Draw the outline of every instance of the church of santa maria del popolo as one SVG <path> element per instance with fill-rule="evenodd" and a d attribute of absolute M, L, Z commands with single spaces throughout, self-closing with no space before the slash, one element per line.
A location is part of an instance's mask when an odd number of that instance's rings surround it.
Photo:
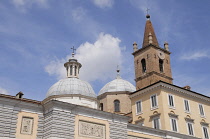
<path fill-rule="evenodd" d="M 89 83 L 79 79 L 79 72 L 83 65 L 79 62 L 74 55 L 74 47 L 71 59 L 64 64 L 66 70 L 66 78 L 60 80 L 49 88 L 48 92 L 46 92 L 46 98 L 42 101 L 31 100 L 23 97 L 22 91 L 15 96 L 0 94 L 0 139 L 209 139 L 210 109 L 210 97 L 191 91 L 189 86 L 181 87 L 174 85 L 172 76 L 169 46 L 166 41 L 163 48 L 159 45 L 149 14 L 147 14 L 143 40 L 141 48 L 134 42 L 133 47 L 133 51 L 135 71 L 135 77 L 136 87 L 119 75 L 121 70 L 117 69 L 117 74 L 115 79 L 107 83 L 100 91 L 97 96 Z"/>

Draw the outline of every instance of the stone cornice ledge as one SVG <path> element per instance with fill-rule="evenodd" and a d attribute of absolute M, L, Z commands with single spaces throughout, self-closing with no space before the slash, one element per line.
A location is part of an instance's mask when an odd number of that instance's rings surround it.
<path fill-rule="evenodd" d="M 111 113 L 95 109 L 83 106 L 72 104 L 60 101 L 54 100 L 50 100 L 52 101 L 49 101 L 43 105 L 44 107 L 44 113 L 46 113 L 54 109 L 64 111 L 68 111 L 73 114 L 77 115 L 81 115 L 85 116 L 98 118 L 103 119 L 107 119 L 111 121 L 118 121 L 126 123 L 128 123 L 128 121 L 130 118 L 131 117 L 115 114 Z"/>
<path fill-rule="evenodd" d="M 167 89 L 177 92 L 185 94 L 185 95 L 193 97 L 199 99 L 204 100 L 209 103 L 210 103 L 210 98 L 207 96 L 194 92 L 190 90 L 187 90 L 178 86 L 171 84 L 161 81 L 159 81 L 155 83 L 146 87 L 135 92 L 131 93 L 130 98 L 137 97 L 135 96 L 141 95 L 152 90 L 160 88 L 163 89 L 165 89 L 163 88 Z"/>
<path fill-rule="evenodd" d="M 200 138 L 195 137 L 182 134 L 174 132 L 162 130 L 160 130 L 148 127 L 131 124 L 128 124 L 128 131 L 134 132 L 151 135 L 157 136 L 161 137 L 165 139 L 172 137 L 180 138 L 185 139 L 202 139 Z"/>
<path fill-rule="evenodd" d="M 40 102 L 40 104 L 38 103 L 33 103 L 26 101 L 25 101 L 22 99 L 13 99 L 0 97 L 1 104 L 0 105 L 1 106 L 5 106 L 12 109 L 19 111 L 25 111 L 36 112 L 41 113 L 43 112 L 43 108 Z"/>

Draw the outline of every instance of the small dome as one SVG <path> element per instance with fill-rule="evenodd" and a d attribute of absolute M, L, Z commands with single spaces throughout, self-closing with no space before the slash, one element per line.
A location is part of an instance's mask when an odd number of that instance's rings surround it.
<path fill-rule="evenodd" d="M 117 79 L 114 80 L 108 83 L 102 88 L 98 94 L 99 95 L 100 95 L 107 92 L 112 92 L 127 91 L 132 92 L 136 91 L 136 89 L 131 83 L 127 81 L 122 79 L 118 76 Z"/>
<path fill-rule="evenodd" d="M 46 97 L 52 96 L 55 95 L 59 95 L 74 94 L 78 94 L 82 95 L 96 98 L 96 95 L 94 91 L 89 83 L 85 81 L 83 81 L 77 78 L 65 78 L 67 79 L 62 79 L 58 81 L 58 82 L 51 86 L 47 93 Z"/>

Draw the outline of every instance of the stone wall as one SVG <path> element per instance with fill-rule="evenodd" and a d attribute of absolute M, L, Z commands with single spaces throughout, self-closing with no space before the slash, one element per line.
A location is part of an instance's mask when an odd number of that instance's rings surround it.
<path fill-rule="evenodd" d="M 74 115 L 67 111 L 57 110 L 53 110 L 45 114 L 44 119 L 44 134 L 43 138 L 46 139 L 54 137 L 58 138 L 69 139 L 73 139 L 74 137 L 74 129 L 75 115 Z"/>
<path fill-rule="evenodd" d="M 127 136 L 127 123 L 123 123 L 118 121 L 113 121 L 111 122 L 110 123 L 110 139 L 125 139 L 129 138 Z"/>
<path fill-rule="evenodd" d="M 16 110 L 13 108 L 6 107 L 4 106 L 0 106 L 0 138 L 6 137 L 9 138 L 15 138 L 16 131 L 16 127 L 17 119 L 18 110 Z"/>

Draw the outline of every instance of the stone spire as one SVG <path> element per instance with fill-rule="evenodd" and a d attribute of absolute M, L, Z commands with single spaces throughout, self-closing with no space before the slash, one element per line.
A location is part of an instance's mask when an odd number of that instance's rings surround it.
<path fill-rule="evenodd" d="M 157 46 L 155 47 L 159 47 L 158 43 L 154 30 L 152 23 L 150 20 L 150 16 L 148 13 L 146 16 L 147 20 L 146 22 L 144 35 L 142 47 L 145 47 L 151 44 Z"/>
<path fill-rule="evenodd" d="M 67 77 L 70 78 L 79 78 L 79 71 L 82 66 L 77 60 L 76 58 L 75 60 L 74 53 L 75 55 L 74 51 L 76 50 L 74 47 L 70 49 L 72 49 L 72 56 L 69 60 L 69 61 L 64 64 L 64 66 L 66 69 L 67 73 Z"/>

